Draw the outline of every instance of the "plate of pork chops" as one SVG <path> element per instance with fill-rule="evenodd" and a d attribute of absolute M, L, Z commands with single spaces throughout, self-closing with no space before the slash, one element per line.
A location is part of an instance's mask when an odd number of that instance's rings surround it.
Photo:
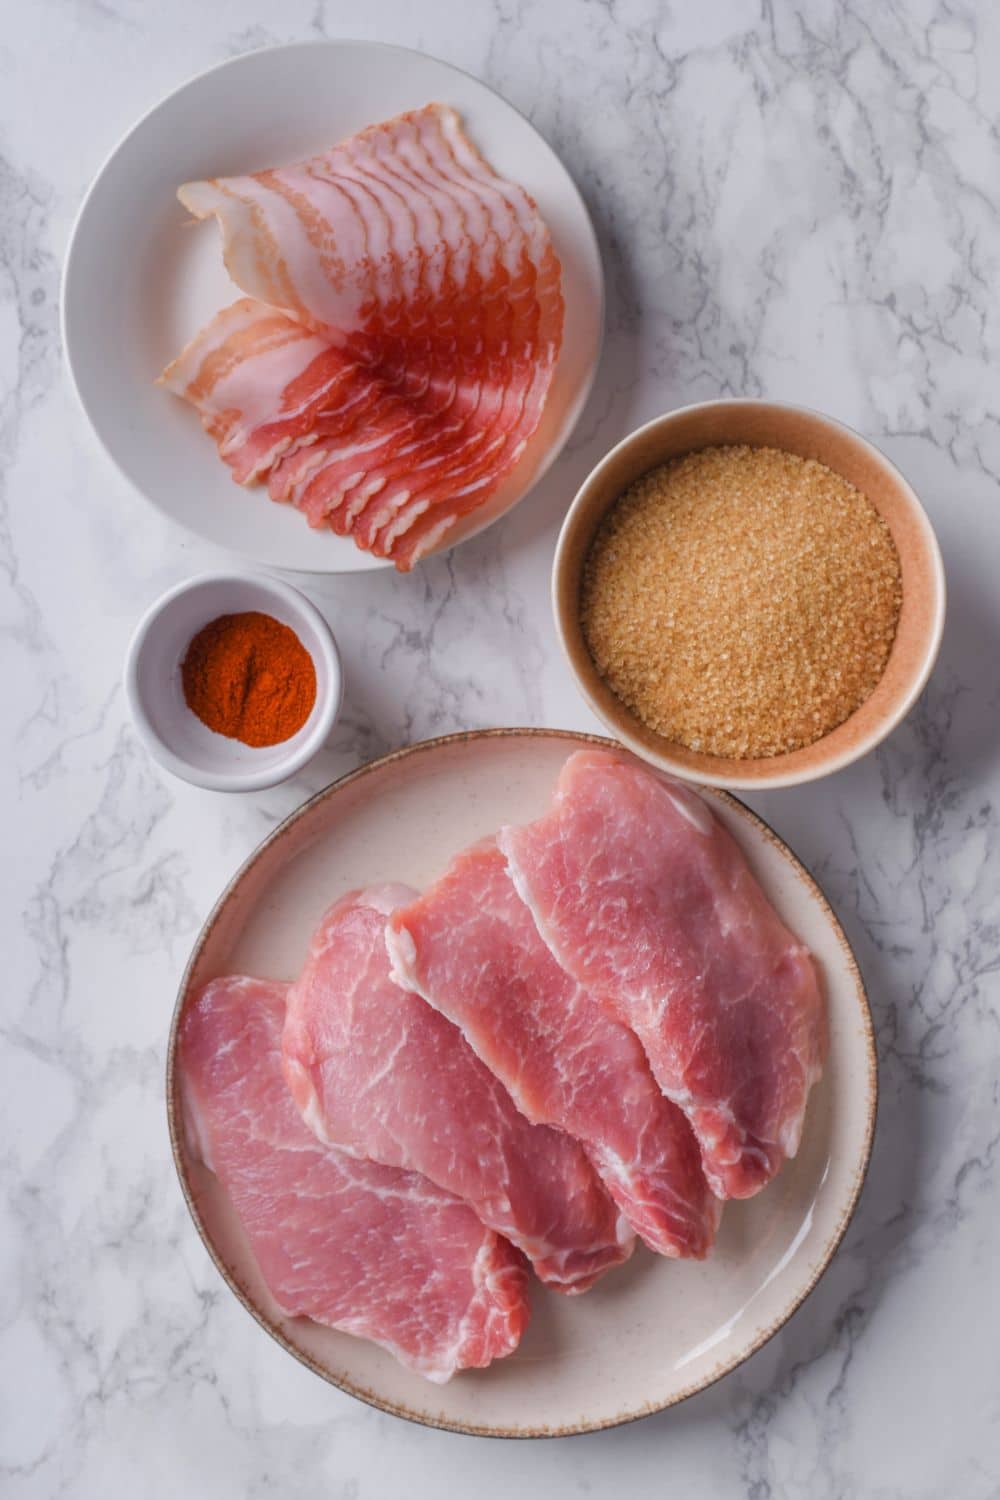
<path fill-rule="evenodd" d="M 490 730 L 422 742 L 355 771 L 315 797 L 273 832 L 238 873 L 204 926 L 182 982 L 168 1050 L 168 1115 L 177 1171 L 196 1227 L 228 1287 L 283 1348 L 334 1385 L 390 1413 L 464 1433 L 529 1437 L 589 1431 L 634 1419 L 679 1402 L 741 1364 L 796 1311 L 835 1254 L 863 1186 L 876 1121 L 877 1077 L 871 1017 L 858 967 L 839 924 L 810 875 L 762 821 L 727 793 L 679 785 L 599 737 L 544 730 Z"/>

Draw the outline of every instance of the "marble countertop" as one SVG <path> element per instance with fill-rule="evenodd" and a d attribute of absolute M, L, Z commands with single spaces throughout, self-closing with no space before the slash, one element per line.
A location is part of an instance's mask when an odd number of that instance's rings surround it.
<path fill-rule="evenodd" d="M 4 987 L 0 1010 L 0 1487 L 6 1497 L 385 1496 L 623 1495 L 988 1498 L 1000 1489 L 997 1142 L 1000 630 L 1000 432 L 994 375 L 1000 358 L 997 75 L 1000 70 L 1000 9 L 961 0 L 913 3 L 587 0 L 343 4 L 265 0 L 44 0 L 7 11 L 0 41 L 0 560 L 3 569 Z M 942 539 L 951 607 L 940 664 L 918 708 L 875 756 L 819 785 L 751 799 L 819 877 L 858 948 L 878 1025 L 883 1097 L 874 1161 L 859 1212 L 829 1273 L 788 1327 L 742 1369 L 682 1407 L 623 1430 L 544 1444 L 492 1443 L 419 1429 L 370 1410 L 314 1379 L 261 1333 L 220 1283 L 189 1221 L 170 1165 L 162 1095 L 163 1052 L 176 981 L 200 921 L 232 870 L 280 817 L 337 774 L 398 744 L 461 727 L 504 724 L 592 725 L 558 658 L 546 597 L 558 521 L 580 477 L 618 436 L 669 406 L 722 393 L 797 399 L 848 421 L 885 448 L 921 494 Z M 529 503 L 485 535 L 407 577 L 368 575 L 307 585 L 337 630 L 348 670 L 346 710 L 335 740 L 303 777 L 277 791 L 229 799 L 174 782 L 147 760 L 128 722 L 119 677 L 125 642 L 138 613 L 167 585 L 221 558 L 142 508 L 97 449 L 75 404 L 60 357 L 57 304 L 61 256 L 84 188 L 124 129 L 161 95 L 208 64 L 275 40 L 366 35 L 430 50 L 479 74 L 531 116 L 580 182 L 597 224 L 608 271 L 610 333 L 597 387 L 569 450 Z"/>

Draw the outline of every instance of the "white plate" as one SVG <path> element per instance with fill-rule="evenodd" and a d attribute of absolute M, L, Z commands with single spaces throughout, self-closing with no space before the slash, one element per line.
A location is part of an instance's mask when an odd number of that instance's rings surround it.
<path fill-rule="evenodd" d="M 236 970 L 273 978 L 291 978 L 301 965 L 311 931 L 329 902 L 354 886 L 394 879 L 421 885 L 438 875 L 456 851 L 506 822 L 530 819 L 544 811 L 563 760 L 580 743 L 610 744 L 593 737 L 541 730 L 493 730 L 423 742 L 355 772 L 312 799 L 270 836 L 238 873 L 204 926 L 182 983 L 169 1048 L 167 1092 L 172 1144 L 183 1189 L 202 1239 L 232 1290 L 274 1338 L 315 1372 L 369 1403 L 420 1422 L 472 1433 L 514 1436 L 554 1435 L 612 1426 L 676 1403 L 730 1371 L 775 1333 L 813 1288 L 841 1240 L 861 1190 L 874 1132 L 877 1080 L 871 1020 L 860 975 L 843 932 L 813 880 L 767 826 L 725 792 L 705 791 L 710 804 L 740 842 L 764 887 L 789 925 L 811 948 L 821 966 L 829 1007 L 831 1050 L 824 1078 L 811 1097 L 800 1154 L 761 1195 L 747 1202 L 727 1204 L 716 1249 L 704 1264 L 665 1261 L 642 1249 L 584 1297 L 568 1299 L 534 1284 L 531 1323 L 519 1351 L 485 1371 L 465 1372 L 443 1388 L 432 1387 L 374 1346 L 279 1312 L 262 1282 L 242 1231 L 214 1177 L 189 1157 L 180 1131 L 174 1059 L 177 1024 L 187 999 L 210 977 Z"/>
<path fill-rule="evenodd" d="M 367 125 L 435 100 L 451 104 L 495 170 L 523 185 L 537 201 L 561 260 L 566 311 L 564 343 L 543 420 L 522 461 L 493 497 L 451 536 L 449 546 L 484 527 L 519 500 L 559 454 L 585 404 L 596 370 L 603 329 L 603 273 L 596 238 L 582 198 L 557 156 L 522 115 L 478 80 L 425 54 L 375 43 L 335 41 L 287 45 L 244 55 L 196 77 L 160 103 L 125 136 L 101 170 L 82 205 L 68 250 L 62 297 L 63 342 L 81 402 L 101 443 L 127 479 L 174 521 L 208 540 L 270 566 L 319 573 L 362 571 L 387 565 L 333 534 L 313 532 L 299 513 L 269 501 L 263 488 L 244 491 L 233 482 L 191 407 L 153 383 L 164 367 L 213 314 L 241 294 L 225 273 L 215 224 L 193 225 L 174 194 L 188 180 L 250 172 L 308 157 Z"/>

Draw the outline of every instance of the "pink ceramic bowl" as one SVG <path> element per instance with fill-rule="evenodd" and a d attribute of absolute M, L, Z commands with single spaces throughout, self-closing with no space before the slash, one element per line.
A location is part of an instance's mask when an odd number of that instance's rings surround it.
<path fill-rule="evenodd" d="M 558 540 L 552 576 L 553 605 L 558 633 L 568 664 L 587 703 L 613 734 L 632 751 L 670 774 L 707 785 L 760 789 L 800 784 L 832 773 L 868 753 L 902 721 L 926 684 L 939 650 L 945 615 L 945 581 L 939 547 L 924 509 L 902 474 L 870 443 L 841 423 L 804 408 L 757 400 L 722 400 L 685 407 L 648 422 L 617 445 L 588 476 L 569 509 Z M 584 563 L 602 517 L 625 489 L 648 469 L 700 448 L 728 444 L 775 447 L 825 464 L 865 493 L 887 522 L 901 562 L 903 599 L 897 633 L 885 672 L 872 694 L 846 721 L 809 747 L 765 759 L 733 759 L 689 750 L 649 730 L 602 680 L 587 648 L 580 622 L 579 599 Z"/>

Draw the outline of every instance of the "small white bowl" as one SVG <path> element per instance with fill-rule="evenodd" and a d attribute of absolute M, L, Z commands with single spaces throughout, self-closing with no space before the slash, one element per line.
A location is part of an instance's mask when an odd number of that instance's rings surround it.
<path fill-rule="evenodd" d="M 336 643 L 328 624 L 312 603 L 296 589 L 278 580 L 255 575 L 207 574 L 181 583 L 158 599 L 139 622 L 128 648 L 124 679 L 126 695 L 139 737 L 151 755 L 171 773 L 195 785 L 218 791 L 255 791 L 275 785 L 291 777 L 309 762 L 327 740 L 336 722 L 342 699 L 342 671 Z M 254 748 L 208 729 L 186 705 L 181 680 L 181 664 L 191 639 L 204 626 L 222 615 L 250 611 L 266 613 L 293 629 L 313 660 L 316 673 L 316 700 L 308 720 L 295 735 L 275 746 Z"/>

